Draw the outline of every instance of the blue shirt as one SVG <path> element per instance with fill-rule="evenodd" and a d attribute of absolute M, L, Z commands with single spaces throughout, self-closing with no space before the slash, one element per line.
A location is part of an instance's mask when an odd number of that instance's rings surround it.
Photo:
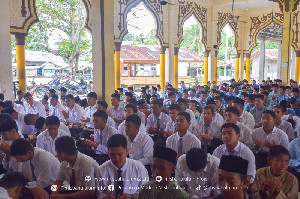
<path fill-rule="evenodd" d="M 250 110 L 255 106 L 250 105 L 249 103 L 245 103 L 244 110 L 248 112 L 250 112 Z"/>
<path fill-rule="evenodd" d="M 234 93 L 227 92 L 226 94 L 227 96 L 231 96 L 236 97 L 237 96 L 236 93 L 232 92 Z"/>
<path fill-rule="evenodd" d="M 300 165 L 300 138 L 297 138 L 295 139 L 289 143 L 288 148 L 291 158 L 289 162 L 289 166 L 293 168 L 298 167 L 296 166 Z M 300 169 L 297 169 L 298 172 L 300 172 Z"/>
<path fill-rule="evenodd" d="M 276 103 L 279 103 L 284 100 L 287 101 L 288 101 L 288 99 L 286 95 L 278 95 L 276 99 Z"/>

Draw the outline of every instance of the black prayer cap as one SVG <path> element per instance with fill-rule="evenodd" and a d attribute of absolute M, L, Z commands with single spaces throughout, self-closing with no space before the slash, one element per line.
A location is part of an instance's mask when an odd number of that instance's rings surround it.
<path fill-rule="evenodd" d="M 172 149 L 160 146 L 156 147 L 154 153 L 153 158 L 157 158 L 162 159 L 168 161 L 174 165 L 176 165 L 176 159 L 177 155 L 176 151 L 172 150 Z"/>
<path fill-rule="evenodd" d="M 60 91 L 67 92 L 67 89 L 65 87 L 61 87 L 60 90 Z"/>
<path fill-rule="evenodd" d="M 229 156 L 223 155 L 221 158 L 220 162 L 219 169 L 221 169 L 225 171 L 236 173 L 244 175 L 247 175 L 248 165 L 249 162 L 246 160 L 240 157 L 232 155 L 227 155 Z"/>
<path fill-rule="evenodd" d="M 133 87 L 128 87 L 128 90 L 133 90 Z"/>
<path fill-rule="evenodd" d="M 54 94 L 57 92 L 53 89 L 49 89 L 49 93 L 50 92 Z"/>
<path fill-rule="evenodd" d="M 150 88 L 148 84 L 147 86 L 146 84 L 145 89 L 149 89 Z"/>
<path fill-rule="evenodd" d="M 123 92 L 123 88 L 117 88 L 117 90 Z"/>
<path fill-rule="evenodd" d="M 125 96 L 133 97 L 133 94 L 130 92 L 125 92 Z"/>

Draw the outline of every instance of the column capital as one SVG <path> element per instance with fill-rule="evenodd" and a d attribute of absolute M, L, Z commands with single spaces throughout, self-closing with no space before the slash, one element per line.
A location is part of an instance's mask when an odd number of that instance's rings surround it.
<path fill-rule="evenodd" d="M 15 37 L 16 45 L 25 45 L 25 43 L 26 35 L 24 34 L 16 34 Z"/>
<path fill-rule="evenodd" d="M 209 52 L 209 50 L 205 50 L 207 51 L 204 51 L 204 57 L 209 57 L 210 50 Z"/>
<path fill-rule="evenodd" d="M 247 53 L 246 56 L 246 58 L 251 58 L 251 53 Z"/>
<path fill-rule="evenodd" d="M 215 51 L 215 57 L 219 56 L 218 55 L 218 51 Z"/>
<path fill-rule="evenodd" d="M 161 47 L 159 53 L 161 54 L 165 54 L 166 48 L 165 47 Z"/>
<path fill-rule="evenodd" d="M 235 58 L 240 58 L 240 53 L 237 53 Z"/>
<path fill-rule="evenodd" d="M 174 55 L 178 55 L 179 53 L 179 49 L 181 48 L 177 47 L 174 47 Z"/>
<path fill-rule="evenodd" d="M 121 42 L 114 42 L 114 50 L 117 51 L 121 51 Z"/>

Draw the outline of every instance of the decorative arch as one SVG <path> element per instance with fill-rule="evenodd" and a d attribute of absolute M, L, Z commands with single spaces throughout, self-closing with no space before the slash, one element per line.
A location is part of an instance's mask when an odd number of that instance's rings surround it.
<path fill-rule="evenodd" d="M 82 1 L 84 4 L 86 8 L 86 15 L 87 13 L 86 23 L 85 27 L 90 31 L 91 34 L 92 32 L 91 17 L 91 0 L 82 0 Z"/>
<path fill-rule="evenodd" d="M 273 15 L 273 22 L 272 20 L 272 13 L 266 14 L 261 15 L 263 16 L 251 17 L 250 16 L 251 23 L 250 28 L 250 32 L 249 36 L 250 40 L 249 41 L 249 48 L 247 53 L 252 53 L 252 51 L 257 45 L 257 36 L 260 31 L 271 24 L 272 22 L 276 23 L 278 25 L 283 26 L 283 13 L 277 13 L 276 11 Z"/>
<path fill-rule="evenodd" d="M 143 2 L 146 8 L 147 8 L 154 18 L 156 23 L 156 37 L 159 41 L 162 47 L 168 47 L 168 43 L 164 40 L 164 34 L 166 30 L 164 30 L 163 9 L 162 5 L 159 4 L 160 0 L 117 0 L 119 1 L 115 1 L 115 8 L 117 8 L 118 9 L 117 14 L 115 11 L 115 32 L 114 36 L 115 42 L 121 43 L 124 37 L 128 32 L 127 25 L 127 15 L 130 11 L 130 10 L 138 5 Z"/>
<path fill-rule="evenodd" d="M 35 0 L 19 1 L 21 0 L 11 0 L 10 3 L 10 32 L 11 34 L 20 35 L 27 35 L 30 28 L 33 24 L 39 21 L 36 11 Z"/>
<path fill-rule="evenodd" d="M 238 39 L 238 26 L 237 22 L 231 22 L 229 21 L 235 17 L 232 13 L 218 12 L 217 33 L 217 41 L 216 51 L 218 51 L 221 44 L 221 33 L 224 27 L 225 27 L 228 23 L 234 34 L 235 42 L 234 46 L 237 52 L 238 52 L 238 44 L 239 46 Z"/>
<path fill-rule="evenodd" d="M 205 50 L 208 50 L 207 37 L 207 8 L 202 7 L 198 4 L 194 2 L 178 2 L 182 5 L 179 5 L 178 24 L 178 31 L 177 35 L 178 39 L 178 44 L 174 46 L 176 47 L 180 47 L 180 45 L 183 40 L 183 26 L 186 20 L 192 16 L 194 16 L 196 20 L 200 25 L 202 29 L 202 37 L 201 41 L 205 48 Z"/>
<path fill-rule="evenodd" d="M 293 34 L 292 35 L 292 41 L 291 45 L 292 45 L 295 51 L 300 51 L 300 33 L 299 29 L 300 29 L 299 25 L 300 19 L 300 11 L 297 11 L 293 13 L 292 31 Z"/>

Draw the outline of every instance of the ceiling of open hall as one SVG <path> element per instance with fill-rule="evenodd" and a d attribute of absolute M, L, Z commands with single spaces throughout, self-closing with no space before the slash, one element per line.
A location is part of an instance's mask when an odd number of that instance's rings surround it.
<path fill-rule="evenodd" d="M 278 3 L 275 3 L 271 1 L 267 0 L 235 0 L 234 3 L 234 7 L 235 7 L 246 10 L 254 8 L 266 7 L 273 6 L 278 6 Z M 214 5 L 232 5 L 232 0 L 212 0 Z"/>

